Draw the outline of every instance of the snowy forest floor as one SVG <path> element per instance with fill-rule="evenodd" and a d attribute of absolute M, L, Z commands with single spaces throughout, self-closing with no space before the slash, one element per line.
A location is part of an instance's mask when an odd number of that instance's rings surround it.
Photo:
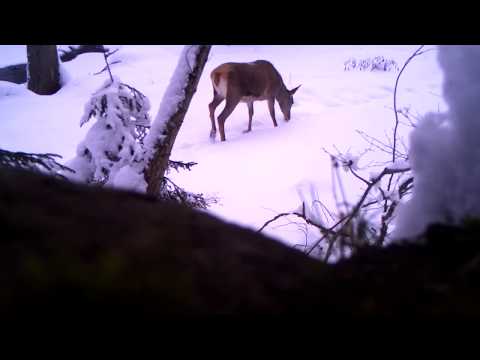
<path fill-rule="evenodd" d="M 344 71 L 344 62 L 351 58 L 362 59 L 380 56 L 394 60 L 401 66 L 417 46 L 214 46 L 174 147 L 171 159 L 199 163 L 189 172 L 171 173 L 171 178 L 179 185 L 190 191 L 217 197 L 219 201 L 210 208 L 209 212 L 226 220 L 256 230 L 278 213 L 296 210 L 303 201 L 319 200 L 333 212 L 336 206 L 332 193 L 331 163 L 327 151 L 335 153 L 337 149 L 357 156 L 371 146 L 362 139 L 357 130 L 386 142 L 391 138 L 394 124 L 393 103 L 393 89 L 397 72 Z M 91 124 L 80 128 L 78 124 L 90 95 L 105 81 L 108 73 L 94 75 L 105 66 L 102 54 L 81 54 L 72 61 L 61 64 L 66 84 L 56 95 L 38 96 L 28 91 L 24 86 L 0 81 L 0 148 L 13 151 L 58 153 L 67 161 L 75 155 L 76 148 Z M 252 61 L 258 59 L 268 59 L 278 68 L 288 88 L 303 84 L 295 97 L 291 122 L 285 123 L 277 106 L 278 128 L 273 128 L 266 102 L 256 102 L 252 133 L 242 134 L 247 125 L 247 107 L 240 104 L 226 122 L 227 143 L 211 142 L 208 136 L 210 129 L 207 104 L 213 99 L 209 72 L 221 63 L 231 61 Z M 182 46 L 126 46 L 106 45 L 111 49 L 120 48 L 111 58 L 113 73 L 124 82 L 134 86 L 148 96 L 152 105 L 152 118 L 156 114 L 162 96 L 178 60 Z M 436 60 L 436 51 L 421 56 L 411 63 L 402 77 L 398 90 L 398 108 L 409 107 L 413 113 L 423 114 L 429 111 L 444 111 L 445 107 L 441 94 L 442 75 Z M 292 246 L 315 238 L 318 232 L 286 217 L 266 228 L 265 233 Z M 0 46 L 0 67 L 25 62 L 25 46 Z M 355 202 L 364 185 L 345 173 L 344 182 L 347 200 Z M 385 154 L 374 149 L 363 156 L 359 165 L 368 172 L 367 166 L 387 160 Z M 406 147 L 411 127 L 402 125 L 399 132 Z M 217 110 L 217 116 L 223 107 L 222 103 Z"/>

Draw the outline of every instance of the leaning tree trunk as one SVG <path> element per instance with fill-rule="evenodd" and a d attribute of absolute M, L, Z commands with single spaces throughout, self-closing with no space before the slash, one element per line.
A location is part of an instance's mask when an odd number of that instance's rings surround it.
<path fill-rule="evenodd" d="M 202 45 L 200 46 L 187 46 L 182 53 L 178 64 L 163 98 L 159 111 L 148 136 L 145 140 L 146 146 L 150 149 L 149 160 L 145 172 L 145 179 L 147 183 L 147 193 L 156 197 L 160 192 L 162 187 L 165 171 L 167 170 L 169 158 L 177 135 L 182 124 L 192 98 L 197 88 L 198 83 L 210 52 L 211 46 Z"/>
<path fill-rule="evenodd" d="M 28 82 L 28 89 L 40 95 L 50 95 L 56 93 L 61 87 L 60 82 L 59 63 L 56 45 L 27 45 L 27 58 L 28 62 L 27 66 Z"/>

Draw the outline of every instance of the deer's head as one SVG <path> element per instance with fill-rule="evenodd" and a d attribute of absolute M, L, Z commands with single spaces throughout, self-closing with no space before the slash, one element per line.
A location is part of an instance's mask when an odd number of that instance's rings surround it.
<path fill-rule="evenodd" d="M 277 98 L 278 103 L 286 121 L 289 121 L 291 116 L 291 109 L 294 102 L 293 96 L 299 88 L 302 85 L 300 85 L 295 88 L 291 90 L 286 89 L 286 91 L 280 93 L 278 97 Z"/>

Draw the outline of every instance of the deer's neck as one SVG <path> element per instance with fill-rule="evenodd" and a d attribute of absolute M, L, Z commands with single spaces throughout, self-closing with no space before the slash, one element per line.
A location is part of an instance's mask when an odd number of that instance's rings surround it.
<path fill-rule="evenodd" d="M 285 98 L 288 94 L 288 90 L 282 80 L 280 78 L 279 86 L 276 94 L 276 98 L 279 99 Z"/>

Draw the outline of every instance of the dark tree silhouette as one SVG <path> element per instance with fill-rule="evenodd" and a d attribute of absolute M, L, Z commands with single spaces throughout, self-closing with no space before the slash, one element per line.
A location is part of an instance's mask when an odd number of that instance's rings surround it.
<path fill-rule="evenodd" d="M 40 95 L 50 95 L 56 93 L 61 88 L 60 79 L 58 54 L 56 45 L 27 45 L 27 49 L 28 89 Z"/>

